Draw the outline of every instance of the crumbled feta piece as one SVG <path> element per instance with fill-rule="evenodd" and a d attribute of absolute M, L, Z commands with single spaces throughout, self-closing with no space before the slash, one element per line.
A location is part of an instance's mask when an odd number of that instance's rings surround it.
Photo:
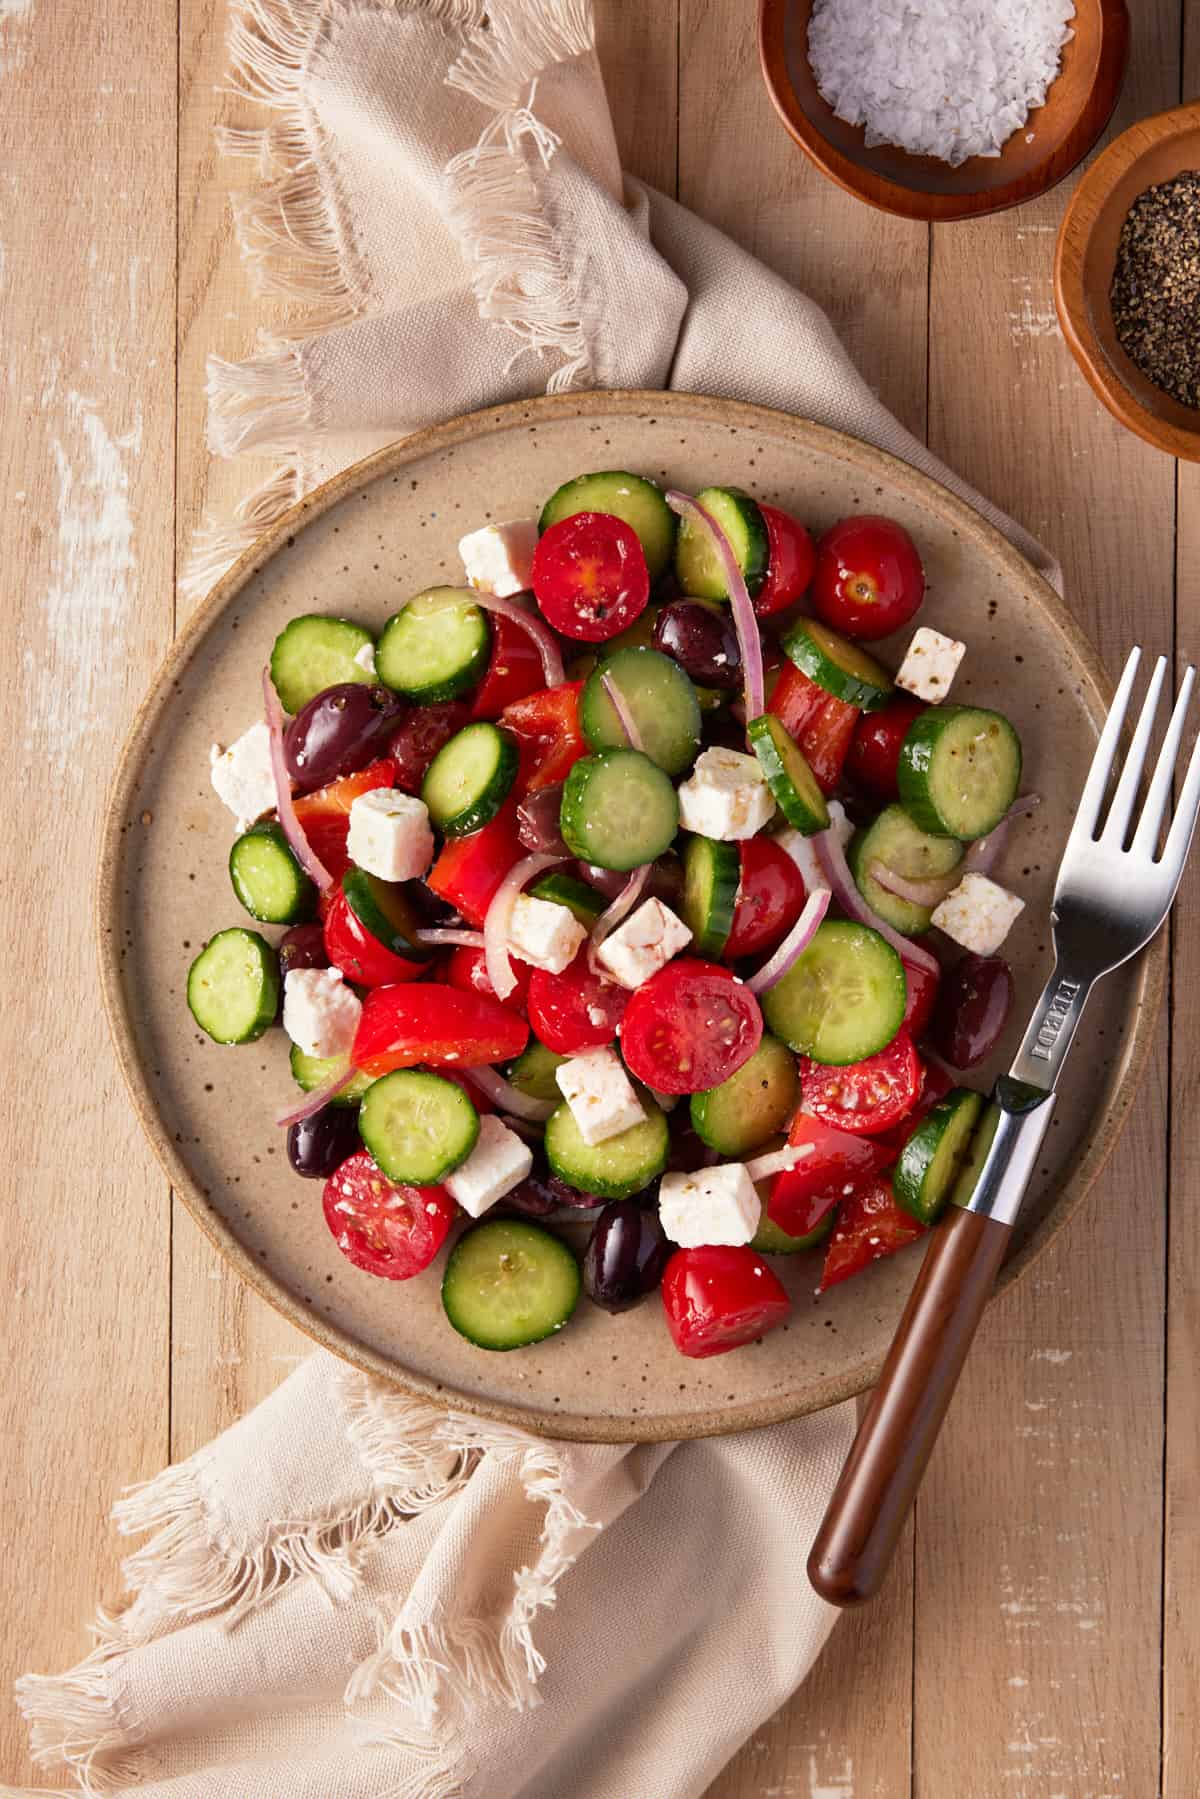
<path fill-rule="evenodd" d="M 936 703 L 946 698 L 966 649 L 966 644 L 923 625 L 917 629 L 909 645 L 895 680 L 895 685 L 930 703 Z"/>
<path fill-rule="evenodd" d="M 774 811 L 774 803 L 757 757 L 715 746 L 704 751 L 697 760 L 691 774 L 678 790 L 681 823 L 684 829 L 719 840 L 739 840 L 751 837 L 768 822 Z"/>
<path fill-rule="evenodd" d="M 601 1048 L 570 1058 L 555 1070 L 555 1080 L 565 1098 L 581 1134 L 588 1145 L 595 1146 L 643 1121 L 646 1114 L 616 1053 L 608 1048 Z"/>
<path fill-rule="evenodd" d="M 668 1239 L 683 1248 L 711 1245 L 737 1245 L 749 1242 L 760 1224 L 762 1201 L 743 1163 L 731 1163 L 688 1173 L 667 1173 L 661 1179 L 659 1193 L 660 1220 Z"/>
<path fill-rule="evenodd" d="M 980 873 L 968 873 L 934 910 L 932 916 L 932 923 L 969 951 L 981 955 L 992 955 L 1002 945 L 1026 902 Z"/>
<path fill-rule="evenodd" d="M 519 893 L 513 906 L 508 929 L 508 950 L 532 966 L 557 974 L 562 972 L 571 964 L 587 935 L 587 930 L 565 905 Z"/>
<path fill-rule="evenodd" d="M 210 749 L 211 781 L 218 795 L 236 819 L 239 832 L 245 831 L 276 804 L 276 791 L 271 759 L 270 734 L 266 722 L 260 721 L 250 727 L 226 750 L 215 744 Z"/>
<path fill-rule="evenodd" d="M 531 1147 L 493 1114 L 480 1116 L 478 1138 L 470 1156 L 443 1181 L 447 1191 L 471 1217 L 478 1218 L 528 1176 L 534 1163 Z"/>
<path fill-rule="evenodd" d="M 347 1054 L 352 1046 L 362 1010 L 362 1003 L 344 981 L 341 972 L 334 968 L 289 970 L 285 978 L 284 989 L 283 1024 L 288 1037 L 308 1056 L 324 1059 Z"/>
<path fill-rule="evenodd" d="M 692 934 L 685 924 L 656 897 L 647 900 L 625 921 L 604 940 L 595 957 L 622 987 L 634 990 L 656 973 L 691 941 Z"/>
<path fill-rule="evenodd" d="M 369 642 L 362 645 L 352 660 L 371 677 L 375 677 L 377 671 L 374 646 Z"/>
<path fill-rule="evenodd" d="M 538 538 L 538 524 L 532 519 L 500 524 L 489 524 L 463 537 L 458 548 L 470 586 L 501 598 L 514 596 L 530 589 L 532 581 L 532 562 Z"/>
<path fill-rule="evenodd" d="M 362 870 L 392 883 L 424 877 L 432 864 L 435 847 L 427 806 L 419 799 L 397 789 L 379 788 L 357 796 L 351 804 L 347 849 L 350 859 Z"/>

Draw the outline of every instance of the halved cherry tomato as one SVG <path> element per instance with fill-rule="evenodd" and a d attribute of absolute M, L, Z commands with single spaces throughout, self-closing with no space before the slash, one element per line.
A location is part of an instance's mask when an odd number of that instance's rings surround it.
<path fill-rule="evenodd" d="M 529 984 L 528 1007 L 530 1022 L 538 1039 L 556 1054 L 571 1055 L 608 1045 L 614 1040 L 630 997 L 626 989 L 593 973 L 587 962 L 587 946 L 583 946 L 567 969 L 558 975 L 545 970 L 534 970 Z"/>
<path fill-rule="evenodd" d="M 795 1167 L 774 1176 L 767 1208 L 771 1219 L 791 1235 L 805 1235 L 814 1230 L 832 1207 L 846 1199 L 855 1189 L 879 1175 L 894 1158 L 891 1150 L 869 1139 L 852 1135 L 802 1110 L 793 1117 L 788 1142 L 807 1151 Z"/>
<path fill-rule="evenodd" d="M 899 1155 L 917 1125 L 952 1088 L 953 1083 L 948 1074 L 938 1064 L 930 1062 L 924 1066 L 922 1083 L 918 1098 L 909 1112 L 891 1128 L 873 1140 L 887 1153 L 890 1160 Z"/>
<path fill-rule="evenodd" d="M 418 796 L 426 773 L 435 754 L 472 719 L 471 707 L 461 699 L 415 707 L 391 732 L 388 739 L 388 752 L 396 764 L 395 784 L 400 790 Z"/>
<path fill-rule="evenodd" d="M 739 843 L 740 877 L 732 924 L 722 957 L 729 962 L 775 948 L 802 909 L 806 897 L 803 880 L 794 861 L 773 839 L 760 835 Z"/>
<path fill-rule="evenodd" d="M 310 794 L 297 797 L 294 802 L 295 813 L 312 849 L 338 883 L 351 864 L 346 848 L 349 828 L 349 815 L 354 799 L 377 788 L 391 788 L 396 782 L 396 763 L 391 757 L 375 760 L 359 773 L 346 776 Z"/>
<path fill-rule="evenodd" d="M 838 783 L 859 716 L 858 709 L 821 689 L 790 661 L 784 661 L 768 700 L 767 710 L 779 717 L 806 757 L 823 792 L 831 793 Z"/>
<path fill-rule="evenodd" d="M 487 972 L 485 951 L 467 946 L 458 946 L 448 960 L 444 976 L 450 985 L 464 992 L 476 992 L 493 999 L 498 998 Z M 534 971 L 529 964 L 515 957 L 510 957 L 510 965 L 517 984 L 504 1003 L 514 1010 L 524 1010 L 528 999 L 530 980 Z"/>
<path fill-rule="evenodd" d="M 628 1069 L 648 1086 L 668 1094 L 685 1094 L 714 1088 L 737 1071 L 757 1049 L 762 1037 L 762 1014 L 755 996 L 726 967 L 693 958 L 676 958 L 631 995 L 622 1022 L 622 1049 Z"/>
<path fill-rule="evenodd" d="M 394 1184 L 388 1181 L 364 1149 L 350 1156 L 327 1180 L 323 1194 L 323 1210 L 327 1224 L 343 1254 L 358 1268 L 385 1279 L 405 1280 L 421 1272 L 431 1263 L 447 1236 L 457 1212 L 456 1204 L 442 1186 L 418 1187 Z"/>
<path fill-rule="evenodd" d="M 904 967 L 907 991 L 907 1003 L 902 1026 L 914 1040 L 922 1036 L 928 1023 L 939 992 L 940 976 L 920 966 L 906 961 Z"/>
<path fill-rule="evenodd" d="M 812 599 L 814 610 L 828 624 L 853 639 L 873 641 L 903 627 L 919 609 L 924 595 L 925 578 L 920 556 L 908 532 L 897 522 L 879 515 L 864 514 L 839 521 L 818 542 Z"/>
<path fill-rule="evenodd" d="M 578 718 L 578 701 L 584 682 L 574 681 L 538 691 L 508 705 L 501 716 L 501 723 L 518 738 L 520 758 L 516 788 L 520 795 L 562 782 L 575 762 L 588 751 Z"/>
<path fill-rule="evenodd" d="M 541 658 L 529 633 L 504 616 L 489 613 L 492 636 L 489 666 L 471 701 L 470 716 L 474 719 L 496 720 L 506 706 L 542 688 L 544 681 Z"/>
<path fill-rule="evenodd" d="M 882 802 L 891 803 L 898 800 L 897 768 L 902 743 L 914 720 L 929 708 L 917 698 L 899 694 L 878 712 L 859 714 L 846 761 L 846 772 L 861 786 Z"/>
<path fill-rule="evenodd" d="M 744 1245 L 677 1249 L 668 1262 L 662 1279 L 662 1298 L 668 1328 L 677 1349 L 684 1355 L 696 1359 L 719 1354 L 756 1340 L 787 1317 L 791 1302 L 777 1277 L 755 1251 Z"/>
<path fill-rule="evenodd" d="M 827 1250 L 819 1291 L 823 1292 L 858 1273 L 872 1262 L 890 1255 L 922 1236 L 927 1228 L 898 1206 L 888 1180 L 875 1182 L 845 1200 L 841 1206 Z"/>
<path fill-rule="evenodd" d="M 604 642 L 631 626 L 644 610 L 649 598 L 649 576 L 645 555 L 636 532 L 622 520 L 606 513 L 582 512 L 552 525 L 540 536 L 533 560 L 532 585 L 539 607 L 552 627 L 568 638 L 588 642 Z"/>
<path fill-rule="evenodd" d="M 826 1122 L 852 1134 L 871 1135 L 889 1129 L 912 1110 L 921 1088 L 922 1066 L 911 1039 L 903 1029 L 891 1043 L 880 1053 L 848 1066 L 831 1066 L 817 1063 L 806 1057 L 800 1059 L 801 1089 L 804 1106 Z"/>
<path fill-rule="evenodd" d="M 491 821 L 476 832 L 446 841 L 426 880 L 431 890 L 455 908 L 471 925 L 482 928 L 490 902 L 507 874 L 526 853 L 517 832 L 517 801 L 511 797 Z"/>
<path fill-rule="evenodd" d="M 782 510 L 759 502 L 759 507 L 767 528 L 769 552 L 767 574 L 753 602 L 756 615 L 764 617 L 784 609 L 800 599 L 810 585 L 816 561 L 816 552 L 809 532 L 798 520 Z"/>
<path fill-rule="evenodd" d="M 394 1070 L 418 1065 L 462 1067 L 508 1060 L 522 1053 L 529 1036 L 527 1022 L 493 998 L 430 982 L 412 986 L 376 988 L 366 996 L 352 1051 L 353 1065 L 377 1078 Z"/>
<path fill-rule="evenodd" d="M 331 900 L 324 918 L 324 942 L 329 961 L 353 983 L 371 988 L 414 981 L 429 973 L 430 961 L 403 958 L 380 942 L 356 917 L 343 892 L 339 890 Z"/>

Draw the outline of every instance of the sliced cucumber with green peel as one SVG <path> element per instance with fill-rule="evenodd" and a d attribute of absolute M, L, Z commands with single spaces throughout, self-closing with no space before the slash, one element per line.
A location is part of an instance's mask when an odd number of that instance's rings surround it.
<path fill-rule="evenodd" d="M 534 1099 L 559 1105 L 562 1101 L 562 1095 L 555 1078 L 555 1072 L 568 1058 L 553 1051 L 536 1039 L 531 1038 L 527 1048 L 509 1064 L 504 1077 L 520 1092 Z"/>
<path fill-rule="evenodd" d="M 835 697 L 864 711 L 874 711 L 886 705 L 893 692 L 893 682 L 885 669 L 859 645 L 817 620 L 804 618 L 797 620 L 782 639 L 782 648 L 791 661 L 818 686 Z"/>
<path fill-rule="evenodd" d="M 730 487 L 708 487 L 694 497 L 709 512 L 727 537 L 751 597 L 761 589 L 768 568 L 769 542 L 765 520 L 756 502 L 741 489 Z M 721 600 L 730 598 L 724 567 L 706 530 L 686 519 L 681 519 L 675 552 L 675 572 L 682 591 L 689 596 Z"/>
<path fill-rule="evenodd" d="M 679 775 L 692 766 L 700 745 L 701 713 L 695 687 L 678 663 L 653 648 L 631 647 L 604 657 L 585 683 L 579 702 L 580 728 L 591 750 L 625 747 L 629 740 L 605 685 L 606 680 L 615 687 L 629 713 L 645 754 L 669 775 Z"/>
<path fill-rule="evenodd" d="M 982 708 L 941 704 L 920 715 L 909 728 L 901 748 L 897 774 L 901 801 L 917 826 L 930 833 L 970 841 L 985 836 L 1001 822 L 1017 796 L 1022 766 L 1021 742 L 1012 724 L 1000 713 Z"/>
<path fill-rule="evenodd" d="M 981 1094 L 960 1087 L 947 1094 L 918 1124 L 901 1152 L 891 1179 L 896 1201 L 918 1220 L 929 1225 L 938 1217 L 968 1156 L 974 1131 L 984 1104 Z"/>
<path fill-rule="evenodd" d="M 735 1073 L 717 1087 L 690 1095 L 691 1125 L 704 1142 L 728 1159 L 739 1160 L 764 1146 L 784 1128 L 800 1100 L 800 1083 L 795 1056 L 783 1042 L 764 1034 L 756 1051 Z"/>
<path fill-rule="evenodd" d="M 994 1103 L 989 1103 L 974 1131 L 967 1156 L 950 1195 L 951 1202 L 961 1207 L 968 1205 L 991 1148 L 1001 1117 L 1001 1109 Z"/>
<path fill-rule="evenodd" d="M 858 889 L 873 911 L 896 930 L 911 937 L 929 930 L 933 908 L 897 896 L 869 873 L 872 863 L 879 863 L 895 874 L 909 880 L 921 881 L 950 876 L 963 860 L 964 848 L 956 838 L 932 835 L 920 829 L 901 805 L 889 805 L 870 826 L 856 833 L 848 849 L 848 861 Z"/>
<path fill-rule="evenodd" d="M 746 735 L 764 774 L 768 788 L 788 823 L 804 835 L 815 835 L 829 828 L 830 816 L 825 797 L 803 753 L 778 718 L 769 713 L 749 722 Z"/>
<path fill-rule="evenodd" d="M 832 1232 L 837 1208 L 832 1206 L 812 1231 L 799 1236 L 790 1235 L 771 1219 L 764 1204 L 758 1229 L 749 1246 L 761 1254 L 780 1255 L 796 1254 L 818 1246 L 825 1241 Z"/>
<path fill-rule="evenodd" d="M 304 1092 L 312 1092 L 327 1083 L 344 1063 L 343 1058 L 319 1058 L 307 1055 L 294 1043 L 290 1052 L 290 1064 L 293 1077 Z M 328 1103 L 344 1107 L 357 1106 L 375 1078 L 363 1071 L 359 1071 Z"/>
<path fill-rule="evenodd" d="M 669 1152 L 669 1133 L 666 1117 L 658 1106 L 643 1092 L 640 1096 L 647 1115 L 645 1120 L 597 1145 L 586 1144 L 567 1103 L 561 1104 L 547 1121 L 544 1140 L 545 1153 L 552 1172 L 582 1193 L 594 1193 L 605 1199 L 625 1199 L 640 1191 L 665 1170 Z"/>
<path fill-rule="evenodd" d="M 457 698 L 484 675 L 490 654 L 490 632 L 486 618 L 470 591 L 444 587 L 423 591 L 387 621 L 376 648 L 377 677 L 389 687 L 425 705 Z"/>
<path fill-rule="evenodd" d="M 359 1111 L 359 1129 L 364 1145 L 384 1175 L 394 1182 L 421 1186 L 438 1183 L 467 1159 L 479 1136 L 479 1118 L 474 1106 L 460 1085 L 426 1070 L 408 1068 L 394 1071 L 370 1083 Z"/>
<path fill-rule="evenodd" d="M 655 859 L 670 847 L 678 831 L 678 799 L 668 776 L 644 754 L 630 749 L 610 749 L 579 759 L 570 770 L 563 789 L 560 811 L 560 831 L 572 855 L 610 870 L 629 871 Z"/>
<path fill-rule="evenodd" d="M 421 795 L 436 829 L 448 837 L 464 836 L 482 828 L 497 814 L 511 790 L 517 775 L 519 754 L 512 735 L 491 722 L 479 721 L 468 725 L 448 741 L 432 760 L 422 784 Z"/>
<path fill-rule="evenodd" d="M 348 683 L 371 684 L 377 676 L 358 659 L 374 642 L 371 632 L 346 619 L 309 613 L 293 619 L 276 638 L 271 655 L 270 674 L 284 711 L 297 715 L 309 701 L 329 687 Z"/>
<path fill-rule="evenodd" d="M 281 827 L 269 821 L 254 826 L 235 841 L 229 856 L 230 878 L 237 897 L 252 917 L 261 922 L 276 924 L 291 924 L 309 919 L 315 914 L 316 888 L 297 860 Z"/>
<path fill-rule="evenodd" d="M 195 1022 L 218 1044 L 229 1045 L 251 1042 L 261 1037 L 277 1017 L 281 987 L 277 954 L 270 944 L 258 933 L 238 926 L 216 934 L 191 963 L 187 985 L 187 1002 Z"/>
<path fill-rule="evenodd" d="M 491 1219 L 476 1226 L 459 1238 L 448 1259 L 442 1286 L 442 1301 L 447 1318 L 456 1331 L 478 1348 L 505 1352 L 544 1340 L 562 1328 L 576 1307 L 582 1287 L 579 1263 L 567 1245 L 540 1226 L 523 1220 Z"/>
<path fill-rule="evenodd" d="M 559 487 L 546 503 L 539 518 L 539 531 L 544 532 L 552 525 L 583 512 L 601 513 L 620 518 L 634 530 L 641 542 L 651 580 L 657 579 L 669 565 L 676 540 L 677 522 L 659 487 L 649 480 L 626 471 L 603 471 L 579 476 Z"/>
<path fill-rule="evenodd" d="M 342 890 L 350 910 L 358 921 L 384 948 L 408 960 L 429 961 L 433 954 L 432 949 L 418 940 L 416 933 L 423 925 L 422 915 L 416 910 L 404 884 L 387 882 L 353 866 L 343 877 Z"/>
<path fill-rule="evenodd" d="M 606 908 L 604 897 L 594 888 L 572 876 L 553 870 L 534 882 L 527 891 L 531 897 L 565 906 L 584 927 L 590 930 Z"/>
<path fill-rule="evenodd" d="M 737 844 L 694 835 L 686 839 L 683 854 L 684 882 L 679 914 L 692 933 L 696 952 L 704 957 L 718 958 L 722 955 L 731 930 L 741 876 L 740 852 Z"/>
<path fill-rule="evenodd" d="M 901 1028 L 907 1004 L 907 989 L 903 965 L 898 954 L 876 930 L 850 921 L 824 921 L 792 968 L 760 997 L 767 1027 L 798 1053 L 824 1064 L 843 1067 L 882 1051 Z"/>

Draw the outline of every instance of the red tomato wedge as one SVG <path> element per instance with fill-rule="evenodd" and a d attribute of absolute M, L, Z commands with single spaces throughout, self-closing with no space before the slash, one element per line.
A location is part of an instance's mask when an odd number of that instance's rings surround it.
<path fill-rule="evenodd" d="M 930 1062 L 924 1066 L 923 1081 L 918 1098 L 910 1111 L 889 1130 L 879 1135 L 875 1141 L 888 1155 L 890 1160 L 898 1156 L 919 1122 L 950 1092 L 954 1084 L 949 1075 L 936 1063 Z"/>
<path fill-rule="evenodd" d="M 526 853 L 518 835 L 516 799 L 510 797 L 497 815 L 479 830 L 466 836 L 447 840 L 426 879 L 431 890 L 455 908 L 473 927 L 482 928 L 491 901 L 506 875 Z"/>
<path fill-rule="evenodd" d="M 763 584 L 753 601 L 755 614 L 764 617 L 784 609 L 801 599 L 810 584 L 816 563 L 816 553 L 811 536 L 803 525 L 788 513 L 760 502 L 759 509 L 766 525 L 768 537 L 768 568 Z"/>
<path fill-rule="evenodd" d="M 767 710 L 779 717 L 806 757 L 821 788 L 827 794 L 833 792 L 840 778 L 859 716 L 857 708 L 825 692 L 789 661 L 784 661 L 768 700 Z"/>
<path fill-rule="evenodd" d="M 843 1202 L 828 1245 L 819 1291 L 823 1292 L 858 1273 L 872 1262 L 895 1253 L 923 1235 L 927 1228 L 897 1206 L 889 1181 L 881 1180 L 873 1183 Z"/>
<path fill-rule="evenodd" d="M 528 1027 L 523 1019 L 497 1001 L 477 993 L 466 993 L 444 984 L 431 982 L 410 986 L 376 988 L 367 995 L 352 1051 L 353 1065 L 377 1078 L 394 1070 L 418 1065 L 462 1067 L 508 1060 L 520 1054 L 528 1041 Z"/>
<path fill-rule="evenodd" d="M 324 916 L 324 944 L 330 963 L 356 985 L 377 987 L 416 980 L 430 972 L 430 961 L 403 958 L 380 942 L 356 917 L 343 892 L 338 891 L 331 900 Z"/>
<path fill-rule="evenodd" d="M 532 587 L 540 609 L 551 626 L 565 637 L 584 642 L 604 642 L 631 626 L 644 610 L 649 598 L 649 573 L 640 540 L 630 525 L 610 514 L 581 512 L 552 525 L 541 535 L 533 558 Z"/>
<path fill-rule="evenodd" d="M 662 1298 L 668 1328 L 678 1352 L 693 1359 L 721 1354 L 755 1340 L 786 1318 L 791 1306 L 784 1288 L 760 1255 L 747 1246 L 712 1246 L 677 1250 L 668 1263 L 662 1280 Z"/>
<path fill-rule="evenodd" d="M 910 1113 L 921 1091 L 922 1065 L 910 1038 L 903 1029 L 883 1051 L 850 1066 L 832 1066 L 816 1063 L 806 1056 L 800 1059 L 801 1090 L 805 1107 L 830 1124 L 852 1134 L 871 1135 L 887 1130 Z"/>
<path fill-rule="evenodd" d="M 385 1279 L 405 1280 L 421 1272 L 432 1262 L 445 1240 L 456 1215 L 456 1205 L 444 1188 L 394 1185 L 384 1177 L 365 1149 L 350 1156 L 326 1182 L 323 1194 L 323 1214 L 339 1248 L 355 1267 Z"/>
<path fill-rule="evenodd" d="M 859 785 L 883 803 L 895 803 L 899 798 L 897 774 L 899 754 L 907 732 L 916 719 L 929 708 L 915 697 L 899 694 L 878 711 L 858 715 L 846 763 L 846 772 Z"/>
<path fill-rule="evenodd" d="M 732 961 L 770 951 L 780 942 L 804 905 L 806 896 L 803 880 L 794 861 L 771 837 L 757 836 L 739 843 L 740 876 L 731 929 L 722 954 L 724 960 Z"/>
<path fill-rule="evenodd" d="M 476 992 L 492 999 L 498 998 L 487 973 L 485 951 L 461 945 L 454 950 L 446 965 L 445 976 L 450 985 L 465 992 Z M 515 957 L 510 957 L 510 965 L 517 984 L 505 1002 L 511 1009 L 523 1011 L 527 1004 L 530 980 L 534 971 L 529 964 Z"/>
<path fill-rule="evenodd" d="M 542 688 L 544 680 L 540 655 L 530 635 L 511 620 L 493 612 L 489 617 L 492 636 L 489 667 L 475 691 L 470 708 L 470 716 L 474 719 L 494 720 L 499 718 L 505 707 Z"/>
<path fill-rule="evenodd" d="M 627 990 L 594 974 L 587 963 L 587 947 L 583 945 L 571 965 L 560 974 L 534 969 L 529 985 L 528 1008 L 531 1026 L 539 1040 L 556 1054 L 571 1055 L 608 1045 L 614 1040 L 630 997 Z"/>
<path fill-rule="evenodd" d="M 395 786 L 396 764 L 391 757 L 375 760 L 359 773 L 346 776 L 310 794 L 294 799 L 295 813 L 312 849 L 337 882 L 351 865 L 346 849 L 349 827 L 349 813 L 354 800 L 368 791 Z"/>
<path fill-rule="evenodd" d="M 894 1158 L 894 1151 L 880 1144 L 836 1129 L 815 1116 L 797 1111 L 789 1132 L 789 1143 L 809 1151 L 794 1168 L 774 1176 L 767 1208 L 770 1219 L 791 1235 L 804 1235 L 815 1229 L 831 1208 L 849 1198 L 854 1190 L 879 1175 Z"/>
<path fill-rule="evenodd" d="M 628 1069 L 648 1086 L 667 1094 L 687 1094 L 715 1087 L 738 1070 L 756 1050 L 763 1034 L 762 1014 L 755 996 L 723 966 L 691 958 L 676 958 L 629 997 L 622 1023 L 622 1049 Z"/>
<path fill-rule="evenodd" d="M 506 706 L 501 716 L 501 723 L 518 738 L 520 757 L 517 782 L 517 792 L 523 794 L 562 782 L 575 762 L 588 751 L 578 718 L 578 701 L 584 682 L 576 680 L 551 689 L 542 689 Z"/>

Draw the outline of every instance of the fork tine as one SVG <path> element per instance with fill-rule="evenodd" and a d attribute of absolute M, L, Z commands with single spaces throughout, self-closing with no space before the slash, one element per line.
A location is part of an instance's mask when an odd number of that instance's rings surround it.
<path fill-rule="evenodd" d="M 1102 837 L 1119 847 L 1123 844 L 1132 816 L 1152 734 L 1167 667 L 1166 657 L 1160 655 L 1153 670 L 1139 717 L 1104 826 Z"/>
<path fill-rule="evenodd" d="M 1161 866 L 1173 883 L 1172 895 L 1187 856 L 1200 807 L 1200 737 L 1193 747 L 1186 776 L 1178 801 L 1174 817 L 1163 851 Z"/>
<path fill-rule="evenodd" d="M 1116 753 L 1127 707 L 1141 657 L 1140 647 L 1135 646 L 1130 652 L 1096 748 L 1089 772 L 1081 795 L 1069 841 L 1068 848 L 1083 838 L 1092 838 Z"/>
<path fill-rule="evenodd" d="M 1159 834 L 1169 801 L 1183 733 L 1195 678 L 1195 669 L 1189 665 L 1185 672 L 1173 712 L 1166 731 L 1131 848 L 1136 852 L 1152 857 L 1157 846 Z"/>

